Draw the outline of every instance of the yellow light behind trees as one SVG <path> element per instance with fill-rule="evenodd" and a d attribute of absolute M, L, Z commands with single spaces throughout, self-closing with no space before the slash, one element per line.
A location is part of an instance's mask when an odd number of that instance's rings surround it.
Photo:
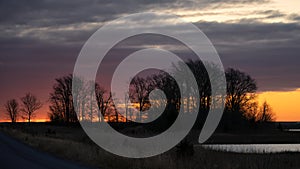
<path fill-rule="evenodd" d="M 276 121 L 300 121 L 300 87 L 299 89 L 292 91 L 286 91 L 266 92 L 262 92 L 258 94 L 258 99 L 260 106 L 266 100 L 271 107 L 276 115 Z"/>

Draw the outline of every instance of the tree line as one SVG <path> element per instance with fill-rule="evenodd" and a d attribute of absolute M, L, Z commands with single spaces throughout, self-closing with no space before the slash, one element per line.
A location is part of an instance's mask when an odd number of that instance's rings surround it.
<path fill-rule="evenodd" d="M 124 93 L 125 103 L 114 103 L 112 98 L 113 94 L 98 83 L 93 83 L 71 75 L 56 78 L 49 97 L 49 119 L 53 122 L 71 123 L 80 121 L 99 122 L 105 121 L 110 122 L 127 122 L 135 120 L 142 121 L 154 115 L 152 113 L 143 113 L 150 108 L 155 109 L 166 107 L 161 119 L 160 123 L 170 125 L 176 118 L 181 107 L 185 113 L 199 112 L 197 121 L 198 125 L 203 124 L 211 105 L 217 106 L 225 103 L 225 108 L 221 124 L 225 128 L 229 128 L 240 125 L 243 123 L 257 123 L 275 121 L 275 115 L 269 104 L 265 101 L 260 107 L 256 98 L 257 85 L 255 80 L 249 75 L 236 69 L 230 68 L 225 71 L 226 79 L 227 95 L 220 97 L 212 97 L 211 87 L 211 83 L 218 83 L 218 79 L 209 79 L 207 69 L 216 74 L 222 73 L 220 69 L 215 65 L 208 63 L 209 67 L 205 67 L 201 61 L 188 61 L 187 64 L 194 75 L 197 82 L 198 91 L 189 87 L 189 83 L 184 77 L 182 82 L 176 82 L 173 77 L 163 71 L 146 77 L 141 77 L 137 76 L 132 79 L 129 85 L 129 91 Z M 33 95 L 29 93 L 21 98 L 21 107 L 15 99 L 8 100 L 5 105 L 6 113 L 12 122 L 16 122 L 17 117 L 21 111 L 22 118 L 26 118 L 29 123 L 35 113 L 42 105 L 40 101 Z M 166 98 L 159 96 L 154 96 L 156 101 L 150 103 L 149 94 L 153 89 L 159 89 L 165 92 Z M 179 64 L 174 66 L 174 76 L 185 77 L 184 66 Z M 199 98 L 193 98 L 191 93 L 199 91 Z M 199 107 L 196 111 L 196 101 L 199 101 Z M 119 111 L 122 106 L 123 114 Z M 73 82 L 77 84 L 71 87 Z"/>
<path fill-rule="evenodd" d="M 4 107 L 6 111 L 6 116 L 8 116 L 12 123 L 15 123 L 19 117 L 19 116 L 23 119 L 30 123 L 31 121 L 36 115 L 37 110 L 41 108 L 42 107 L 42 103 L 38 100 L 36 96 L 30 93 L 26 93 L 25 96 L 24 96 L 20 98 L 21 104 L 15 99 L 11 99 L 7 101 L 4 105 Z"/>
<path fill-rule="evenodd" d="M 151 118 L 152 114 L 143 113 L 150 108 L 154 109 L 162 106 L 166 106 L 163 116 L 169 122 L 174 121 L 181 106 L 185 112 L 188 113 L 193 111 L 199 111 L 198 120 L 199 124 L 203 123 L 212 103 L 225 103 L 225 107 L 222 124 L 225 128 L 229 125 L 235 124 L 239 125 L 242 123 L 257 123 L 275 121 L 275 115 L 269 104 L 265 101 L 260 107 L 256 98 L 257 86 L 256 81 L 249 75 L 236 69 L 230 68 L 225 71 L 227 86 L 227 96 L 220 98 L 213 98 L 211 91 L 211 82 L 217 83 L 218 79 L 209 79 L 206 69 L 201 61 L 190 61 L 186 63 L 195 76 L 199 93 L 200 108 L 195 110 L 195 102 L 197 99 L 190 96 L 190 93 L 197 91 L 188 87 L 188 82 L 176 82 L 171 76 L 164 72 L 158 73 L 144 77 L 137 76 L 130 81 L 129 88 L 129 92 L 124 93 L 125 102 L 121 105 L 113 102 L 112 98 L 113 94 L 98 83 L 94 84 L 87 82 L 82 79 L 75 77 L 76 85 L 72 95 L 72 85 L 73 79 L 72 74 L 55 79 L 55 83 L 53 86 L 53 90 L 50 94 L 50 111 L 49 116 L 51 121 L 68 122 L 84 121 L 97 122 L 107 121 L 110 122 L 126 122 L 134 120 L 144 121 L 143 119 Z M 153 103 L 150 103 L 149 94 L 153 89 L 161 89 L 166 94 L 166 99 L 162 99 L 158 96 Z M 173 67 L 175 76 L 185 76 L 184 71 L 184 67 L 179 64 Z M 216 65 L 210 64 L 209 69 L 214 73 L 222 73 Z M 118 106 L 123 108 L 124 113 L 120 112 Z M 180 90 L 184 90 L 183 96 L 180 95 Z"/>

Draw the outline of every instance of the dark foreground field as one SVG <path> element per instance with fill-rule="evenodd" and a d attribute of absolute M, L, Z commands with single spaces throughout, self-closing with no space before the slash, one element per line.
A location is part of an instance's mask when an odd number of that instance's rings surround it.
<path fill-rule="evenodd" d="M 282 168 L 296 169 L 300 169 L 300 153 L 289 153 L 291 152 L 268 154 L 254 154 L 234 153 L 213 151 L 204 149 L 198 146 L 192 148 L 188 145 L 180 148 L 176 147 L 165 153 L 154 157 L 143 159 L 131 159 L 119 157 L 111 154 L 103 150 L 96 145 L 88 138 L 80 127 L 76 125 L 67 126 L 63 126 L 39 123 L 31 123 L 30 125 L 23 123 L 14 124 L 14 125 L 4 123 L 0 125 L 1 131 L 31 146 L 59 157 L 87 165 L 92 167 L 104 169 L 190 169 L 284 169 Z M 268 132 L 266 133 L 252 133 L 240 135 L 241 134 L 215 134 L 209 141 L 210 143 L 217 142 L 227 142 L 238 139 L 247 140 L 252 143 L 255 141 L 272 140 L 276 142 L 283 142 L 285 137 L 290 141 L 300 138 L 297 133 L 286 133 Z"/>

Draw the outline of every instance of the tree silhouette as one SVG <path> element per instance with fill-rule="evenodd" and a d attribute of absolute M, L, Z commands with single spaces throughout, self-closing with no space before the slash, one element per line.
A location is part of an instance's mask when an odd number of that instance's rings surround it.
<path fill-rule="evenodd" d="M 180 104 L 185 108 L 185 112 L 198 112 L 197 120 L 193 128 L 202 128 L 207 116 L 212 105 L 215 109 L 222 107 L 225 101 L 225 96 L 218 95 L 212 98 L 212 92 L 211 88 L 212 88 L 211 84 L 214 84 L 215 90 L 220 91 L 224 90 L 225 86 L 222 83 L 219 78 L 223 76 L 223 68 L 211 62 L 203 62 L 199 60 L 189 60 L 186 64 L 193 74 L 197 83 L 196 85 L 191 85 L 191 83 L 186 77 L 186 71 L 182 63 L 174 65 L 175 70 L 174 72 L 175 76 L 178 76 L 185 81 L 183 81 L 177 84 L 180 86 L 180 90 L 183 90 L 183 97 L 186 101 Z M 195 107 L 196 105 L 196 101 L 199 101 L 199 107 L 198 111 Z M 199 98 L 191 97 L 196 95 L 198 91 Z M 198 87 L 195 89 L 191 86 Z"/>
<path fill-rule="evenodd" d="M 50 101 L 51 105 L 49 107 L 50 110 L 49 117 L 52 122 L 63 122 L 70 123 L 68 122 L 86 121 L 93 122 L 95 117 L 97 117 L 99 123 L 103 120 L 101 115 L 105 116 L 110 114 L 110 109 L 112 105 L 111 98 L 112 97 L 111 93 L 107 93 L 105 89 L 97 83 L 96 84 L 89 81 L 85 81 L 78 77 L 73 77 L 72 75 L 68 75 L 58 78 L 56 78 L 55 81 L 56 82 L 53 86 L 53 90 L 50 94 Z M 74 85 L 72 84 L 74 81 Z"/>
<path fill-rule="evenodd" d="M 247 112 L 244 113 L 245 117 L 248 119 L 251 124 L 255 124 L 257 122 L 259 114 L 258 106 L 258 102 L 256 101 L 249 103 L 249 109 L 248 107 Z"/>
<path fill-rule="evenodd" d="M 133 78 L 130 84 L 130 88 L 129 95 L 130 98 L 132 103 L 137 103 L 138 105 L 137 107 L 139 111 L 139 113 L 137 117 L 137 120 L 141 122 L 142 120 L 142 113 L 146 108 L 146 106 L 149 102 L 149 98 L 147 97 L 149 93 L 150 89 L 150 86 L 146 78 L 136 77 L 134 78 Z"/>
<path fill-rule="evenodd" d="M 164 112 L 155 123 L 168 124 L 176 119 L 181 106 L 186 114 L 199 111 L 196 125 L 201 127 L 212 105 L 217 106 L 213 108 L 218 108 L 218 104 L 225 104 L 225 109 L 222 121 L 230 125 L 234 124 L 238 125 L 242 122 L 252 121 L 257 123 L 259 115 L 261 115 L 261 120 L 266 121 L 273 120 L 273 116 L 268 114 L 268 108 L 262 109 L 263 111 L 258 111 L 257 104 L 255 100 L 257 87 L 255 81 L 250 75 L 235 69 L 230 68 L 225 71 L 227 86 L 227 97 L 219 96 L 212 98 L 211 83 L 217 84 L 214 86 L 224 89 L 221 85 L 218 86 L 218 78 L 223 71 L 216 65 L 212 64 L 204 64 L 200 61 L 190 61 L 186 63 L 194 75 L 197 83 L 198 90 L 192 88 L 189 81 L 185 79 L 186 73 L 186 67 L 179 64 L 174 66 L 173 74 L 171 75 L 163 71 L 144 77 L 137 76 L 132 79 L 129 86 L 129 92 L 125 94 L 125 117 L 135 118 L 137 121 L 141 121 L 145 118 L 156 118 L 154 113 L 152 117 L 151 111 L 144 112 L 151 107 L 154 110 L 159 110 L 165 105 Z M 119 113 L 112 100 L 112 93 L 106 91 L 103 87 L 98 84 L 93 84 L 72 76 L 68 75 L 60 78 L 55 79 L 56 82 L 53 87 L 53 91 L 50 95 L 50 109 L 51 113 L 49 114 L 51 121 L 60 120 L 66 122 L 73 122 L 86 120 L 93 121 L 93 117 L 97 115 L 99 123 L 105 119 L 109 121 L 117 121 L 123 118 Z M 166 99 L 160 96 L 161 94 L 157 93 L 153 102 L 149 102 L 149 93 L 155 89 L 159 89 L 164 92 Z M 133 115 L 132 107 L 138 108 L 138 114 Z M 196 101 L 200 101 L 200 105 L 199 110 L 195 109 Z M 198 91 L 200 98 L 191 97 Z M 76 83 L 73 87 L 72 93 L 72 83 L 75 79 Z M 184 79 L 178 82 L 174 79 Z M 210 78 L 208 75 L 208 70 L 210 73 Z M 74 107 L 78 113 L 76 115 Z M 130 106 L 128 102 L 132 103 Z"/>
<path fill-rule="evenodd" d="M 35 117 L 36 110 L 40 109 L 42 107 L 42 103 L 38 100 L 36 96 L 32 95 L 31 93 L 27 93 L 24 97 L 21 97 L 22 106 L 21 111 L 23 114 L 23 118 L 28 119 L 26 120 L 30 123 L 32 118 Z"/>
<path fill-rule="evenodd" d="M 199 90 L 200 102 L 200 110 L 203 112 L 208 111 L 211 103 L 211 90 L 210 81 L 213 79 L 209 79 L 206 68 L 201 61 L 194 61 L 190 60 L 187 64 L 193 73 L 197 82 L 198 90 Z M 211 72 L 216 72 L 217 69 L 213 68 L 213 65 L 211 64 L 206 64 L 210 66 L 211 66 Z M 191 92 L 193 91 L 188 91 Z"/>
<path fill-rule="evenodd" d="M 92 123 L 95 116 L 96 115 L 98 115 L 98 110 L 97 101 L 97 96 L 95 96 L 95 83 L 94 83 L 90 81 L 86 82 L 83 89 L 82 90 L 86 92 L 86 96 L 87 100 L 83 102 L 86 103 L 87 109 L 86 108 L 87 112 L 86 113 L 82 113 L 83 115 L 85 114 L 87 115 L 87 119 Z"/>
<path fill-rule="evenodd" d="M 58 120 L 63 121 L 67 123 L 69 122 L 73 122 L 77 121 L 77 116 L 75 112 L 73 104 L 72 89 L 72 79 L 73 81 L 72 75 L 68 75 L 60 78 L 55 79 L 56 82 L 53 87 L 53 91 L 50 95 L 50 100 L 51 104 L 49 108 L 51 112 L 49 116 L 51 121 L 54 120 Z M 79 88 L 80 92 L 81 88 Z"/>
<path fill-rule="evenodd" d="M 225 104 L 225 108 L 222 120 L 223 120 L 223 126 L 225 130 L 245 127 L 248 125 L 251 109 L 255 100 L 257 87 L 255 80 L 249 75 L 236 69 L 230 68 L 225 71 L 227 86 L 227 95 Z"/>
<path fill-rule="evenodd" d="M 161 108 L 165 106 L 165 111 L 162 116 L 166 119 L 160 122 L 160 125 L 165 126 L 170 126 L 176 119 L 181 105 L 182 107 L 181 98 L 184 96 L 181 96 L 180 91 L 179 83 L 177 83 L 175 79 L 167 73 L 163 72 L 161 72 L 161 73 L 154 76 L 153 75 L 153 80 L 151 84 L 152 88 L 157 88 L 163 91 L 166 97 L 165 100 L 158 92 L 158 96 L 155 96 L 156 100 L 151 107 L 156 108 Z"/>
<path fill-rule="evenodd" d="M 17 101 L 15 100 L 17 99 L 10 99 L 12 100 L 8 100 L 5 104 L 4 106 L 6 110 L 6 114 L 10 119 L 12 123 L 15 123 L 17 120 L 17 118 L 19 114 L 19 105 Z"/>
<path fill-rule="evenodd" d="M 252 100 L 255 98 L 255 93 L 257 89 L 256 83 L 255 80 L 245 73 L 234 69 L 230 68 L 226 71 L 227 89 L 227 100 L 226 105 L 227 111 L 236 112 L 241 112 L 245 111 L 243 110 L 248 104 Z"/>
<path fill-rule="evenodd" d="M 275 120 L 275 115 L 270 105 L 265 101 L 260 108 L 257 120 L 259 122 L 270 122 Z"/>
<path fill-rule="evenodd" d="M 106 94 L 106 90 L 97 83 L 96 83 L 95 87 L 95 91 L 96 97 L 98 108 L 99 109 L 98 112 L 98 121 L 101 122 L 102 120 L 101 118 L 105 116 L 107 111 L 110 106 L 111 98 L 112 98 L 112 94 L 110 92 L 107 97 L 105 94 Z M 102 113 L 102 117 L 101 115 Z"/>
<path fill-rule="evenodd" d="M 78 112 L 77 117 L 78 118 L 73 120 L 75 121 L 79 120 L 84 121 L 85 119 L 85 113 L 87 110 L 86 103 L 85 103 L 88 96 L 88 93 L 85 85 L 83 80 L 77 77 L 69 77 L 73 80 L 71 81 L 76 83 L 72 87 L 73 93 L 70 93 L 70 96 L 69 96 L 73 102 L 73 105 L 69 105 L 73 107 L 71 107 L 71 114 L 73 114 L 72 117 L 75 118 L 75 112 Z M 67 120 L 66 118 L 62 118 L 61 122 L 62 121 L 66 121 Z M 65 102 L 61 99 L 60 100 L 61 102 Z M 66 111 L 62 111 L 60 112 L 64 112 Z M 63 113 L 61 114 L 65 114 L 67 113 Z M 62 76 L 61 78 L 63 78 Z"/>

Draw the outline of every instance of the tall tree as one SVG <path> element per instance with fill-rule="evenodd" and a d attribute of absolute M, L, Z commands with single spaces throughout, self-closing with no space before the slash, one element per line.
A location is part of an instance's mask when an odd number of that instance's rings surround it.
<path fill-rule="evenodd" d="M 73 107 L 74 109 L 74 115 L 72 116 L 75 116 L 75 112 L 77 112 L 77 119 L 82 121 L 85 120 L 86 105 L 85 100 L 87 99 L 88 95 L 88 93 L 83 80 L 77 77 L 70 77 L 74 79 L 71 81 L 76 83 L 71 85 L 73 85 L 72 91 L 73 90 L 72 96 L 73 106 L 71 110 L 73 111 Z M 61 102 L 63 102 L 62 99 Z M 64 110 L 63 112 L 65 112 Z"/>
<path fill-rule="evenodd" d="M 146 105 L 149 104 L 149 98 L 147 97 L 149 93 L 149 91 L 151 91 L 149 83 L 148 83 L 146 78 L 136 77 L 134 78 L 133 78 L 130 84 L 129 95 L 130 99 L 132 99 L 132 103 L 137 103 L 138 106 L 137 107 L 139 111 L 139 113 L 137 117 L 137 121 L 142 121 L 142 112 L 146 109 Z"/>
<path fill-rule="evenodd" d="M 106 90 L 98 84 L 91 83 L 90 81 L 85 81 L 77 77 L 73 77 L 72 75 L 68 75 L 55 79 L 56 82 L 53 86 L 53 92 L 50 93 L 50 101 L 51 105 L 49 107 L 50 111 L 49 116 L 51 121 L 71 122 L 75 122 L 79 120 L 83 121 L 87 120 L 90 121 L 94 121 L 94 117 L 98 116 L 98 120 L 99 122 L 103 120 L 101 114 L 101 112 L 104 117 L 108 111 L 108 110 L 111 105 L 111 94 L 107 94 Z M 72 82 L 76 82 L 73 86 Z"/>
<path fill-rule="evenodd" d="M 103 119 L 102 120 L 102 115 L 103 117 L 105 116 L 108 109 L 109 109 L 112 96 L 112 95 L 110 92 L 107 97 L 106 92 L 106 90 L 101 86 L 97 83 L 96 82 L 95 89 L 96 99 L 99 111 L 98 109 L 98 120 L 100 123 Z"/>
<path fill-rule="evenodd" d="M 226 107 L 227 111 L 236 112 L 244 112 L 249 104 L 255 97 L 255 93 L 257 89 L 257 86 L 255 80 L 245 73 L 234 69 L 230 68 L 226 71 L 227 89 L 227 96 Z"/>
<path fill-rule="evenodd" d="M 18 120 L 17 119 L 19 112 L 19 105 L 17 101 L 15 100 L 17 99 L 10 99 L 12 100 L 8 100 L 4 106 L 6 110 L 6 114 L 10 119 L 12 123 L 14 123 Z"/>
<path fill-rule="evenodd" d="M 177 82 L 180 87 L 180 90 L 183 90 L 183 96 L 181 96 L 184 100 L 181 104 L 185 111 L 183 112 L 199 112 L 195 125 L 196 128 L 200 128 L 204 123 L 209 112 L 210 108 L 218 108 L 222 107 L 225 101 L 225 96 L 220 95 L 213 97 L 212 96 L 211 84 L 214 84 L 214 90 L 220 90 L 220 91 L 224 90 L 224 86 L 219 78 L 223 76 L 223 68 L 222 68 L 215 64 L 210 62 L 203 62 L 199 60 L 190 60 L 186 62 L 187 67 L 182 63 L 175 64 L 174 67 L 175 70 L 173 74 L 181 79 L 181 82 Z M 185 70 L 188 69 L 192 72 L 197 84 L 191 86 L 192 82 L 190 78 L 186 78 L 186 72 L 189 70 Z M 199 109 L 196 109 L 196 101 L 199 101 Z M 199 95 L 199 98 L 194 97 L 192 96 Z M 210 74 L 207 73 L 210 72 Z"/>
<path fill-rule="evenodd" d="M 211 105 L 211 89 L 210 82 L 214 79 L 209 79 L 209 77 L 206 68 L 202 62 L 200 61 L 195 61 L 191 60 L 187 62 L 187 64 L 193 73 L 197 82 L 197 86 L 199 91 L 200 109 L 201 112 L 205 112 L 209 110 L 209 106 Z M 210 64 L 206 64 L 210 66 L 209 68 L 211 71 L 209 72 L 217 72 L 218 69 L 213 67 L 215 65 Z M 191 89 L 190 88 L 188 92 L 195 92 L 195 91 Z M 189 98 L 188 100 L 192 99 L 191 97 L 187 97 Z M 191 82 L 187 82 L 188 84 Z"/>
<path fill-rule="evenodd" d="M 42 107 L 42 103 L 38 100 L 36 96 L 32 95 L 31 93 L 27 93 L 24 97 L 21 97 L 22 106 L 21 111 L 23 113 L 23 117 L 30 123 L 32 118 L 35 117 L 36 111 Z"/>
<path fill-rule="evenodd" d="M 249 121 L 252 118 L 252 122 L 254 120 L 250 115 L 256 112 L 251 110 L 251 104 L 253 107 L 253 102 L 255 101 L 257 88 L 255 80 L 249 75 L 245 73 L 235 69 L 230 68 L 225 71 L 227 86 L 227 95 L 225 104 L 225 108 L 222 120 L 224 130 L 241 128 L 248 127 Z"/>
<path fill-rule="evenodd" d="M 72 82 L 73 78 L 72 75 L 67 75 L 69 76 L 64 76 L 60 78 L 55 79 L 56 82 L 53 87 L 53 91 L 50 95 L 50 100 L 51 104 L 49 108 L 50 108 L 51 113 L 50 114 L 50 118 L 55 119 L 60 119 L 60 120 L 68 123 L 69 122 L 73 122 L 77 121 L 77 116 L 75 112 L 73 104 L 72 89 Z M 82 89 L 78 89 L 79 92 Z"/>

